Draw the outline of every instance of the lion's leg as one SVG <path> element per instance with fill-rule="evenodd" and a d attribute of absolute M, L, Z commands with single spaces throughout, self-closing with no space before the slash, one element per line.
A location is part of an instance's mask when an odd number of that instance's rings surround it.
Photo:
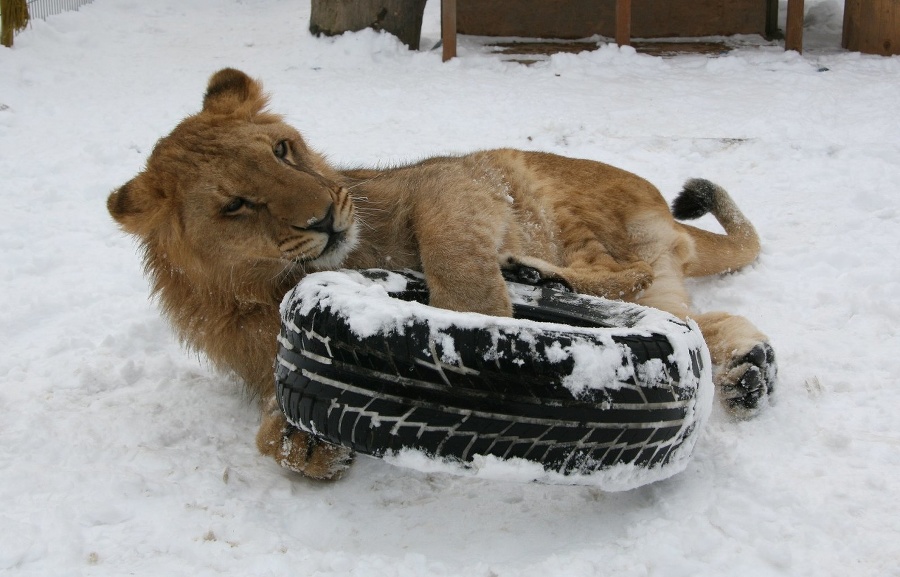
<path fill-rule="evenodd" d="M 543 281 L 562 281 L 576 292 L 615 299 L 631 300 L 653 282 L 653 271 L 647 263 L 635 260 L 624 264 L 615 261 L 607 255 L 603 258 L 593 258 L 589 263 L 576 261 L 567 266 L 556 266 L 542 259 L 525 256 L 502 255 L 501 266 L 505 269 L 515 269 L 521 267 L 528 267 L 537 271 Z"/>
<path fill-rule="evenodd" d="M 353 456 L 349 449 L 320 440 L 290 424 L 279 408 L 274 396 L 264 405 L 261 425 L 256 438 L 257 447 L 261 453 L 275 459 L 281 466 L 313 479 L 328 480 L 338 479 L 351 463 Z"/>
<path fill-rule="evenodd" d="M 429 304 L 435 307 L 464 312 L 476 312 L 489 315 L 508 317 L 512 315 L 512 306 L 500 268 L 494 256 L 476 257 L 470 262 L 458 261 L 454 264 L 430 261 L 423 256 L 423 270 L 429 290 Z"/>
<path fill-rule="evenodd" d="M 759 410 L 761 401 L 773 393 L 777 376 L 777 367 L 774 351 L 765 335 L 744 317 L 721 312 L 710 312 L 693 316 L 700 327 L 710 351 L 712 361 L 716 367 L 714 379 L 723 401 L 732 412 L 741 417 L 751 416 Z"/>
<path fill-rule="evenodd" d="M 733 414 L 743 417 L 751 416 L 759 410 L 761 401 L 773 392 L 777 373 L 774 352 L 766 336 L 745 318 L 721 312 L 715 312 L 698 314 L 691 311 L 680 263 L 672 253 L 666 253 L 654 263 L 655 281 L 636 301 L 640 304 L 665 310 L 681 318 L 692 318 L 697 322 L 709 348 L 714 368 L 714 380 L 719 398 Z"/>
<path fill-rule="evenodd" d="M 496 212 L 486 210 L 465 220 L 441 213 L 442 221 L 431 226 L 424 226 L 416 233 L 422 267 L 429 290 L 429 304 L 435 307 L 464 312 L 475 312 L 490 315 L 508 317 L 512 315 L 512 307 L 497 257 L 497 247 L 502 243 L 503 231 L 497 222 L 502 222 L 504 217 L 496 216 Z"/>
<path fill-rule="evenodd" d="M 615 299 L 632 300 L 654 281 L 654 270 L 638 250 L 640 240 L 634 236 L 633 223 L 637 217 L 633 215 L 628 223 L 600 210 L 585 214 L 571 206 L 557 210 L 557 222 L 560 228 L 558 240 L 561 246 L 561 263 L 560 275 L 568 280 L 572 287 L 579 292 Z"/>

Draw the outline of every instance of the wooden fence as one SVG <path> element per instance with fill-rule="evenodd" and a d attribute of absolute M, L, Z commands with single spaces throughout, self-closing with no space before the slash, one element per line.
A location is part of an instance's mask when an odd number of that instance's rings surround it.
<path fill-rule="evenodd" d="M 29 15 L 33 18 L 47 19 L 47 17 L 71 10 L 76 10 L 83 5 L 91 3 L 94 0 L 28 0 Z"/>

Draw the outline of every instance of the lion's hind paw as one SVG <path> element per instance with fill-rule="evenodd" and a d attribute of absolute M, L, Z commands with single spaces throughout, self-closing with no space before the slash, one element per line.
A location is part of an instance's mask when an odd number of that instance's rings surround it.
<path fill-rule="evenodd" d="M 753 347 L 749 352 L 732 360 L 717 379 L 725 405 L 736 417 L 749 418 L 756 415 L 774 391 L 777 375 L 777 365 L 773 348 L 765 341 Z"/>
<path fill-rule="evenodd" d="M 353 462 L 353 452 L 346 448 L 323 441 L 310 434 L 291 426 L 284 433 L 281 449 L 275 457 L 279 464 L 288 469 L 302 474 L 313 479 L 326 480 L 338 480 Z"/>
<path fill-rule="evenodd" d="M 261 453 L 271 457 L 282 466 L 310 478 L 322 480 L 335 480 L 340 478 L 353 461 L 353 452 L 345 447 L 332 444 L 300 429 L 288 422 L 277 406 L 265 414 L 257 437 L 257 446 Z"/>

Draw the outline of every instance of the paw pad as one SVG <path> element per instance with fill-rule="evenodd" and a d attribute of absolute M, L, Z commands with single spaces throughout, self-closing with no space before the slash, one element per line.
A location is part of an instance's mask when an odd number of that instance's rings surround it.
<path fill-rule="evenodd" d="M 725 404 L 736 415 L 742 417 L 749 417 L 755 415 L 761 407 L 762 400 L 770 396 L 774 391 L 777 374 L 777 367 L 774 351 L 770 345 L 764 342 L 757 345 L 741 357 L 735 358 L 717 379 L 719 383 Z"/>

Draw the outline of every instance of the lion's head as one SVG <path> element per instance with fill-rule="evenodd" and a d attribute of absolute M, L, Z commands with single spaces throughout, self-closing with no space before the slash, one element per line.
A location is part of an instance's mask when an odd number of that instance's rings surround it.
<path fill-rule="evenodd" d="M 145 266 L 161 305 L 183 342 L 206 353 L 217 366 L 234 369 L 253 391 L 262 393 L 272 387 L 271 367 L 279 324 L 278 306 L 284 294 L 308 271 L 338 267 L 353 249 L 358 239 L 352 200 L 339 175 L 322 157 L 307 147 L 300 134 L 277 115 L 267 112 L 261 85 L 240 71 L 225 68 L 212 76 L 200 112 L 183 120 L 169 135 L 158 141 L 143 171 L 108 197 L 107 209 L 124 230 L 138 237 L 143 250 Z"/>
<path fill-rule="evenodd" d="M 150 272 L 158 275 L 160 267 L 190 276 L 194 284 L 234 285 L 234 292 L 251 298 L 273 280 L 294 276 L 293 272 L 338 267 L 357 241 L 353 205 L 347 190 L 339 185 L 340 177 L 319 155 L 307 147 L 300 134 L 277 115 L 267 112 L 261 85 L 238 70 L 224 69 L 211 76 L 201 112 L 182 121 L 169 135 L 158 141 L 143 171 L 108 197 L 107 208 L 124 230 L 142 239 Z"/>

